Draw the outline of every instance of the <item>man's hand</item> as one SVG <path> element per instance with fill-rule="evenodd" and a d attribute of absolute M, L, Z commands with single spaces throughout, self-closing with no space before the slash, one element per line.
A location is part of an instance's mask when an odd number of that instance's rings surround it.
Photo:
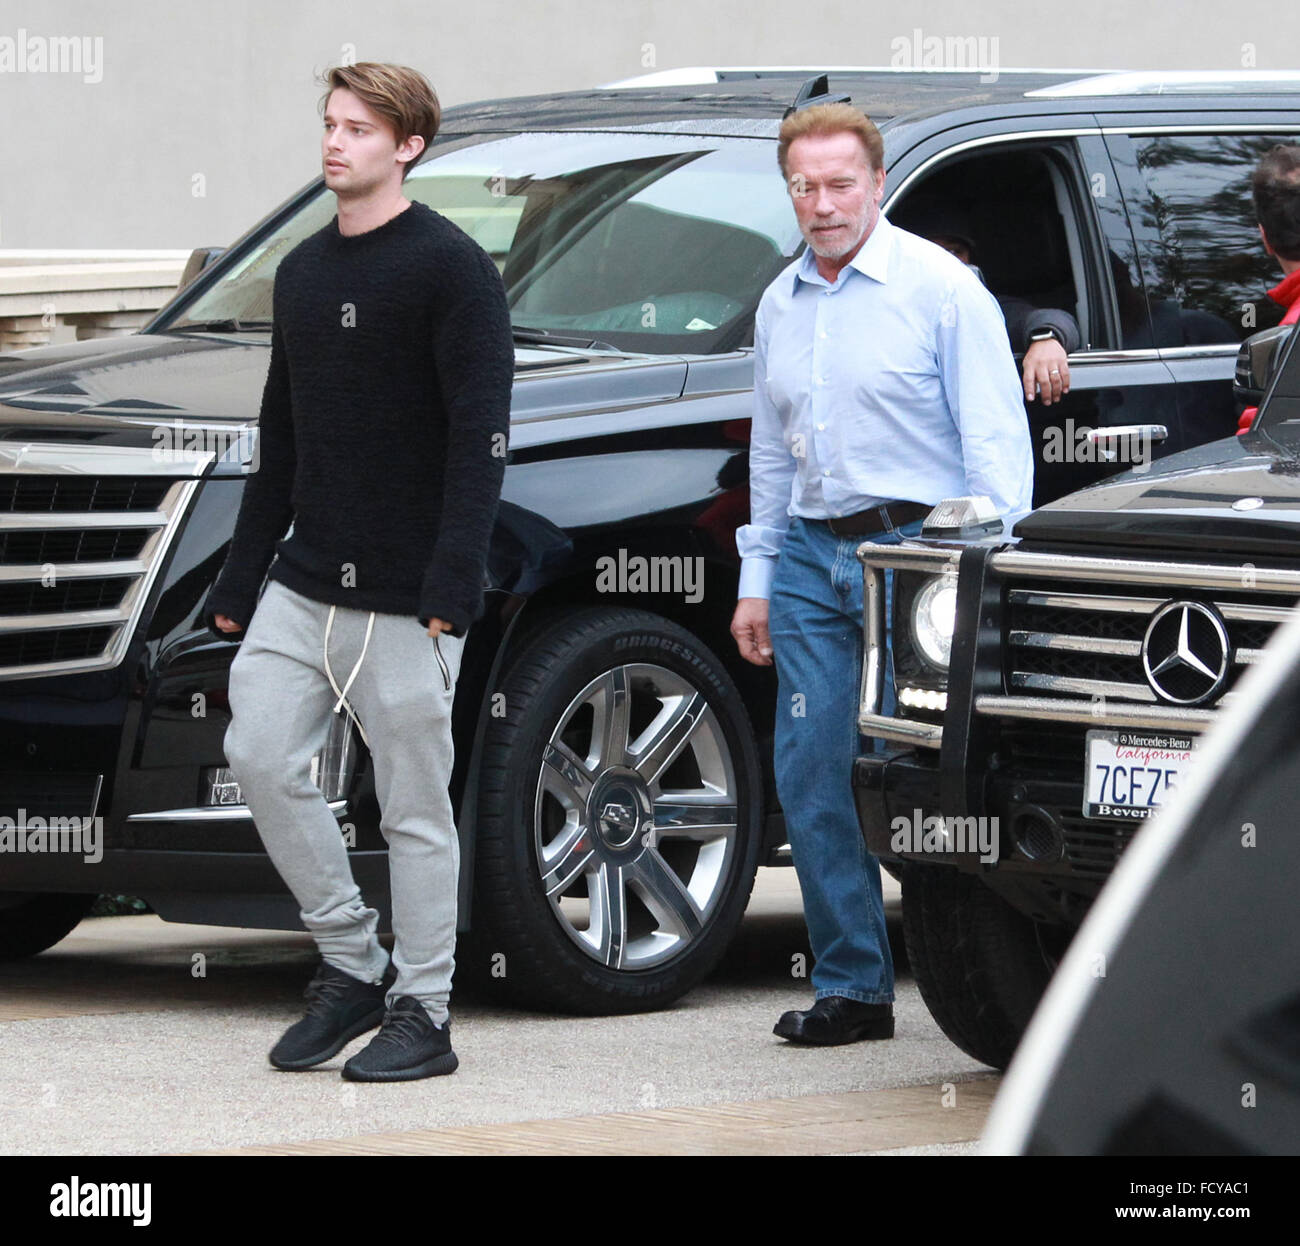
<path fill-rule="evenodd" d="M 1066 352 L 1061 344 L 1054 339 L 1033 342 L 1024 356 L 1023 365 L 1023 380 L 1025 399 L 1028 403 L 1034 401 L 1036 389 L 1040 393 L 1043 405 L 1047 406 L 1061 399 L 1069 390 L 1069 369 Z"/>
<path fill-rule="evenodd" d="M 768 625 L 769 603 L 765 598 L 746 597 L 739 599 L 730 628 L 743 658 L 756 665 L 769 666 L 773 664 L 772 649 Z"/>
<path fill-rule="evenodd" d="M 227 633 L 242 630 L 242 626 L 229 617 L 222 614 L 217 614 L 213 617 L 217 627 L 222 631 Z"/>
<path fill-rule="evenodd" d="M 453 626 L 451 622 L 442 620 L 437 618 L 431 618 L 428 629 L 428 634 L 430 638 L 434 638 L 443 631 L 451 631 Z"/>

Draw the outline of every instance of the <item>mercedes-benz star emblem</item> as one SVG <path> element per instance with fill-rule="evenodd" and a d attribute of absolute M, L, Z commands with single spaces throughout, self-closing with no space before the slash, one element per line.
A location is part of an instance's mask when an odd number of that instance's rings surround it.
<path fill-rule="evenodd" d="M 1193 601 L 1171 601 L 1160 608 L 1151 619 L 1142 642 L 1142 663 L 1148 683 L 1159 698 L 1175 704 L 1190 705 L 1208 701 L 1220 691 L 1228 675 L 1231 647 L 1225 626 L 1217 611 L 1202 603 Z"/>

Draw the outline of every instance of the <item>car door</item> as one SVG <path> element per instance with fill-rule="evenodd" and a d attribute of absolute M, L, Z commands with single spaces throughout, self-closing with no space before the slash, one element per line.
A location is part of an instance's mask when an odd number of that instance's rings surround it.
<path fill-rule="evenodd" d="M 1036 456 L 1035 507 L 1101 479 L 1145 456 L 1146 460 L 1167 451 L 1161 442 L 1121 443 L 1119 462 L 1108 458 L 1087 439 L 1088 431 L 1107 426 L 1176 424 L 1172 374 L 1151 345 L 1138 348 L 1127 337 L 1118 293 L 1140 280 L 1134 240 L 1102 136 L 1090 114 L 1000 118 L 936 135 L 896 158 L 885 210 L 900 223 L 907 222 L 909 201 L 943 187 L 945 199 L 960 184 L 959 169 L 964 163 L 983 175 L 969 178 L 972 213 L 995 230 L 999 219 L 1014 221 L 1014 228 L 1005 225 L 1002 262 L 984 274 L 995 295 L 1024 295 L 1037 306 L 1061 306 L 1049 297 L 1062 289 L 1080 328 L 1081 344 L 1069 357 L 1070 391 L 1058 403 L 1027 402 L 1026 412 Z M 1014 175 L 1018 163 L 1046 184 L 1040 193 L 1041 214 L 1025 216 L 1025 179 Z M 1062 266 L 1061 280 L 1043 285 L 1034 279 L 1038 264 Z M 1022 288 L 998 289 L 998 275 Z M 1023 359 L 1022 343 L 1013 343 L 1018 369 Z M 1043 216 L 1052 216 L 1052 229 L 1045 230 Z"/>
<path fill-rule="evenodd" d="M 1277 142 L 1295 142 L 1300 135 L 1295 113 L 1246 119 L 1240 112 L 1211 116 L 1189 113 L 1153 116 L 1103 116 L 1105 143 L 1118 177 L 1136 244 L 1152 348 L 1174 376 L 1178 425 L 1171 429 L 1170 449 L 1183 449 L 1233 434 L 1237 424 L 1231 384 L 1238 347 L 1248 335 L 1276 324 L 1283 312 L 1266 294 L 1282 277 L 1276 261 L 1264 251 L 1254 213 L 1249 177 L 1260 157 Z"/>

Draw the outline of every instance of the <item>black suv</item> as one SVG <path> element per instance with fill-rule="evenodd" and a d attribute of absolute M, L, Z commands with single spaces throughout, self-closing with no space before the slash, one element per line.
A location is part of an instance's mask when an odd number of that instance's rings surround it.
<path fill-rule="evenodd" d="M 728 631 L 738 578 L 734 530 L 746 520 L 752 317 L 762 291 L 803 245 L 774 158 L 783 112 L 816 99 L 848 95 L 882 126 L 889 177 L 887 209 L 901 225 L 927 200 L 959 203 L 994 292 L 1070 311 L 1082 329 L 1068 400 L 1026 408 L 1040 453 L 1039 502 L 1113 471 L 1102 459 L 1059 463 L 1046 447 L 1086 428 L 1138 423 L 1164 429 L 1157 453 L 1200 442 L 1231 427 L 1231 361 L 1270 274 L 1238 195 L 1258 153 L 1295 127 L 1294 97 L 1262 76 L 1171 95 L 1140 75 L 1083 80 L 1069 74 L 835 73 L 829 80 L 793 73 L 716 72 L 702 85 L 625 87 L 456 107 L 404 188 L 470 233 L 501 265 L 516 328 L 517 374 L 504 502 L 490 557 L 487 612 L 468 638 L 454 713 L 458 755 L 453 784 L 463 859 L 461 965 L 524 1001 L 591 1012 L 648 1007 L 675 998 L 714 966 L 741 917 L 758 864 L 780 861 L 784 835 L 768 764 L 774 689 L 769 673 L 741 663 Z M 269 863 L 222 753 L 227 669 L 237 645 L 205 631 L 198 611 L 224 559 L 255 442 L 277 260 L 332 217 L 335 202 L 318 178 L 223 252 L 196 252 L 193 278 L 139 335 L 48 347 L 0 359 L 0 819 L 102 818 L 95 851 L 0 851 L 0 956 L 33 954 L 62 938 L 97 892 L 140 895 L 165 919 L 295 929 L 297 909 Z M 386 912 L 387 870 L 369 759 L 341 717 L 315 763 L 314 776 L 337 813 L 366 899 Z"/>
<path fill-rule="evenodd" d="M 900 706 L 895 716 L 879 716 L 879 676 L 863 682 L 861 729 L 893 742 L 885 752 L 858 757 L 853 775 L 866 844 L 902 875 L 905 942 L 922 996 L 948 1037 L 978 1059 L 1005 1068 L 1056 965 L 1118 859 L 1147 819 L 1172 800 L 1197 765 L 1203 735 L 1234 698 L 1241 673 L 1266 659 L 1266 644 L 1300 599 L 1300 340 L 1288 325 L 1257 336 L 1241 348 L 1241 406 L 1270 387 L 1247 432 L 1134 469 L 1041 508 L 1014 526 L 1015 541 L 920 539 L 902 547 L 864 544 L 859 551 L 872 592 L 865 632 L 874 654 L 882 648 L 884 569 L 895 569 L 894 639 Z M 1244 823 L 1220 828 L 1249 847 L 1257 827 Z"/>

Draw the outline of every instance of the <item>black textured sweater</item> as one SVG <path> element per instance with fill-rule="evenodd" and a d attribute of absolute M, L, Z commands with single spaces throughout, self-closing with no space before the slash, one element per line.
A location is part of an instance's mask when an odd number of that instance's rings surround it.
<path fill-rule="evenodd" d="M 204 623 L 218 637 L 214 616 L 224 613 L 247 630 L 266 574 L 314 600 L 353 608 L 447 620 L 459 637 L 482 611 L 486 557 L 503 478 L 514 360 L 511 326 L 502 280 L 491 258 L 467 234 L 420 202 L 416 202 L 373 230 L 343 236 L 335 220 L 288 252 L 276 270 L 271 358 L 261 406 L 256 468 L 248 477 L 226 562 L 203 606 Z"/>

